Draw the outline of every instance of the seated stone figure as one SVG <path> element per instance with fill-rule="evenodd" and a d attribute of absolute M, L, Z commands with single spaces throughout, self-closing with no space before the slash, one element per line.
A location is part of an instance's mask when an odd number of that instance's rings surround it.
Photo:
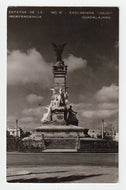
<path fill-rule="evenodd" d="M 47 113 L 44 113 L 44 114 L 41 120 L 42 123 L 48 123 L 51 119 L 51 109 L 52 105 L 51 103 L 47 109 Z"/>
<path fill-rule="evenodd" d="M 67 119 L 66 124 L 68 125 L 72 124 L 73 125 L 77 125 L 78 127 L 78 119 L 76 117 L 77 112 L 73 111 L 71 104 L 70 107 L 67 111 Z"/>

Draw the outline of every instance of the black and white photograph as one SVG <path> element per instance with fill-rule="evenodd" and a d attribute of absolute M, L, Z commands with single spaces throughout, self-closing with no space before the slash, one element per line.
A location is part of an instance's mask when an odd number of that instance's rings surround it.
<path fill-rule="evenodd" d="M 118 171 L 119 129 L 118 125 L 119 121 L 118 105 L 119 91 L 119 7 L 90 7 L 78 6 L 74 7 L 32 6 L 8 6 L 7 11 L 7 110 L 6 143 L 6 181 L 9 183 L 118 183 L 119 177 Z"/>

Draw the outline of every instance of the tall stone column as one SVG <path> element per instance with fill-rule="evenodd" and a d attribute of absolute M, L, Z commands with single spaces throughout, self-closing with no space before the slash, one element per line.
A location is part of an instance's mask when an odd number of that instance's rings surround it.
<path fill-rule="evenodd" d="M 66 123 L 66 116 L 67 108 L 66 110 L 67 98 L 66 83 L 67 66 L 63 64 L 65 63 L 61 60 L 62 61 L 57 61 L 55 65 L 53 66 L 54 82 L 54 88 L 51 103 L 51 110 L 52 120 L 53 124 L 60 125 L 65 125 Z"/>
<path fill-rule="evenodd" d="M 66 80 L 67 68 L 66 64 L 65 66 L 63 61 L 60 61 L 56 63 L 54 67 L 53 65 L 54 82 L 54 86 L 55 90 L 58 90 L 62 88 L 65 93 L 66 91 Z"/>

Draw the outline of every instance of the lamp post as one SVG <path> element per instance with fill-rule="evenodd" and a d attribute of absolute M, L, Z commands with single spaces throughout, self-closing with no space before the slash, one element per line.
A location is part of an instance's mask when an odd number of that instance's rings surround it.
<path fill-rule="evenodd" d="M 102 119 L 102 140 L 104 137 L 104 119 Z"/>
<path fill-rule="evenodd" d="M 16 137 L 18 137 L 18 119 L 16 119 Z"/>

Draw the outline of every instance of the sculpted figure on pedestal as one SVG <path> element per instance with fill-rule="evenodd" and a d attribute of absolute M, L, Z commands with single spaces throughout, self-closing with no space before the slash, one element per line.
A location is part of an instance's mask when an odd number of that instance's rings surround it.
<path fill-rule="evenodd" d="M 52 44 L 56 53 L 57 61 L 62 61 L 62 56 L 63 50 L 66 45 L 66 43 L 62 44 L 60 44 L 56 45 L 56 44 L 52 42 Z"/>

